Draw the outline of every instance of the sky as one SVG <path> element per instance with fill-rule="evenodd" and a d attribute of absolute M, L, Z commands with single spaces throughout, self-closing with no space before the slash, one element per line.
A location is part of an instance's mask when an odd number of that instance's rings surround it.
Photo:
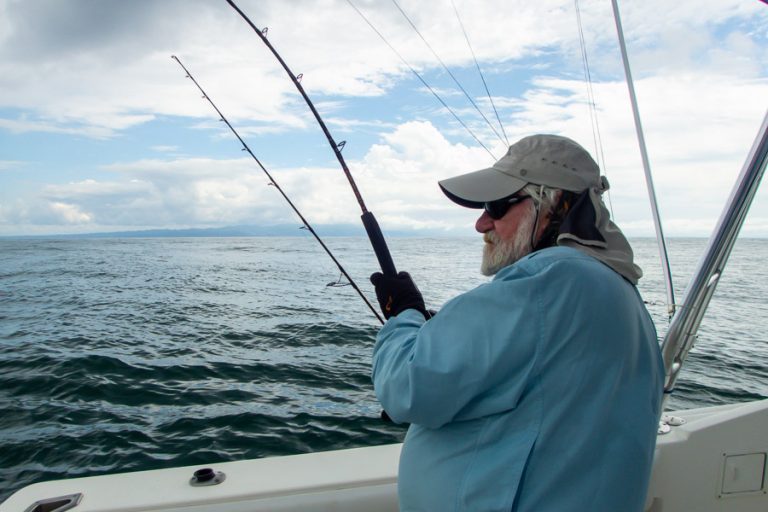
<path fill-rule="evenodd" d="M 311 224 L 359 224 L 360 208 L 321 130 L 279 63 L 225 0 L 0 0 L 0 235 L 34 235 L 301 223 L 170 55 L 180 59 Z M 490 166 L 508 148 L 493 108 L 510 143 L 533 133 L 555 133 L 576 139 L 595 156 L 612 186 L 608 199 L 616 222 L 629 236 L 654 236 L 652 218 L 610 1 L 496 0 L 238 0 L 238 5 L 267 35 L 311 96 L 337 142 L 346 141 L 343 153 L 368 209 L 375 214 L 383 230 L 471 236 L 477 212 L 456 206 L 441 195 L 437 180 Z M 664 231 L 669 236 L 708 236 L 713 230 L 768 108 L 768 5 L 758 0 L 649 0 L 619 5 Z M 743 236 L 768 236 L 768 191 L 759 192 L 742 232 Z M 415 70 L 472 132 L 471 136 L 411 70 Z M 581 19 L 590 80 L 586 82 L 577 19 Z M 405 60 L 406 65 L 355 10 L 355 6 Z M 478 107 L 480 114 L 442 66 L 441 60 Z"/>

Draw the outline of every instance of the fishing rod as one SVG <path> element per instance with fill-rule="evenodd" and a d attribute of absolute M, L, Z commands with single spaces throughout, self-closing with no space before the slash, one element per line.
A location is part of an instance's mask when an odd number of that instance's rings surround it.
<path fill-rule="evenodd" d="M 397 272 L 393 261 L 380 228 L 373 214 L 367 208 L 341 152 L 346 141 L 337 144 L 300 82 L 301 75 L 295 75 L 280 55 L 268 40 L 266 36 L 267 29 L 260 30 L 232 0 L 226 1 L 246 22 L 250 26 L 279 62 L 307 104 L 321 128 L 346 176 L 362 211 L 361 219 L 382 271 L 386 275 L 396 276 Z"/>
<path fill-rule="evenodd" d="M 220 118 L 228 127 L 242 145 L 244 150 L 250 155 L 269 179 L 269 184 L 276 188 L 300 219 L 306 229 L 310 232 L 332 260 L 351 285 L 363 300 L 379 321 L 383 324 L 384 322 L 379 314 L 341 264 L 332 253 L 316 232 L 274 179 L 268 171 L 235 129 L 188 70 L 174 54 L 170 57 L 174 59 L 185 72 L 187 78 L 191 79 L 195 85 L 218 114 Z"/>

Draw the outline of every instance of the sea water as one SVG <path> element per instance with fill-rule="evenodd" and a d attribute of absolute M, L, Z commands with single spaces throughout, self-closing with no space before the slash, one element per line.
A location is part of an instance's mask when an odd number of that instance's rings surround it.
<path fill-rule="evenodd" d="M 307 237 L 270 238 L 29 239 L 0 241 L 0 502 L 21 487 L 38 481 L 392 443 L 402 440 L 405 428 L 382 421 L 370 380 L 370 358 L 378 320 L 314 240 Z M 675 409 L 768 398 L 768 308 L 766 304 L 768 240 L 738 241 L 670 403 Z M 410 271 L 430 307 L 436 309 L 449 298 L 488 280 L 478 272 L 482 241 L 469 238 L 393 238 L 388 242 L 398 269 Z M 638 262 L 646 273 L 639 286 L 661 336 L 668 326 L 666 298 L 655 240 L 632 240 Z M 368 276 L 377 266 L 365 238 L 330 238 L 325 241 L 372 303 L 377 304 Z M 672 239 L 669 248 L 678 302 L 707 242 L 702 239 Z"/>

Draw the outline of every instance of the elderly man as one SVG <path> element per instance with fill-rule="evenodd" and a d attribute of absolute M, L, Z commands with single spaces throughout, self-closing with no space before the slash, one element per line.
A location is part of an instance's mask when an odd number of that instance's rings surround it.
<path fill-rule="evenodd" d="M 377 337 L 373 358 L 373 382 L 379 401 L 394 421 L 411 423 L 401 453 L 398 486 L 402 511 L 641 511 L 649 481 L 661 404 L 663 369 L 655 328 L 635 286 L 641 275 L 625 237 L 610 219 L 600 195 L 609 187 L 591 156 L 571 139 L 552 135 L 536 135 L 519 140 L 493 167 L 440 181 L 443 192 L 458 205 L 482 210 L 475 227 L 484 237 L 482 272 L 494 279 L 449 301 L 432 319 L 408 274 L 371 276 L 387 322 Z"/>

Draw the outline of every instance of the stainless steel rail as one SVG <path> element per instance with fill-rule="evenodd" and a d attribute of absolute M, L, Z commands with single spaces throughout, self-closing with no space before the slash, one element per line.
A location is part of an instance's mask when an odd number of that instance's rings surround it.
<path fill-rule="evenodd" d="M 708 304 L 718 283 L 737 237 L 746 217 L 768 163 L 768 113 L 766 113 L 762 125 L 712 236 L 687 289 L 685 298 L 674 316 L 662 345 L 662 354 L 666 371 L 665 392 L 665 402 L 673 388 L 683 364 L 696 339 L 698 330 Z"/>
<path fill-rule="evenodd" d="M 644 135 L 626 47 L 617 0 L 612 0 L 613 11 L 628 89 L 638 141 L 647 187 L 659 251 L 660 260 L 666 288 L 668 316 L 672 318 L 676 308 L 672 277 L 666 244 L 662 227 L 660 215 Z"/>

